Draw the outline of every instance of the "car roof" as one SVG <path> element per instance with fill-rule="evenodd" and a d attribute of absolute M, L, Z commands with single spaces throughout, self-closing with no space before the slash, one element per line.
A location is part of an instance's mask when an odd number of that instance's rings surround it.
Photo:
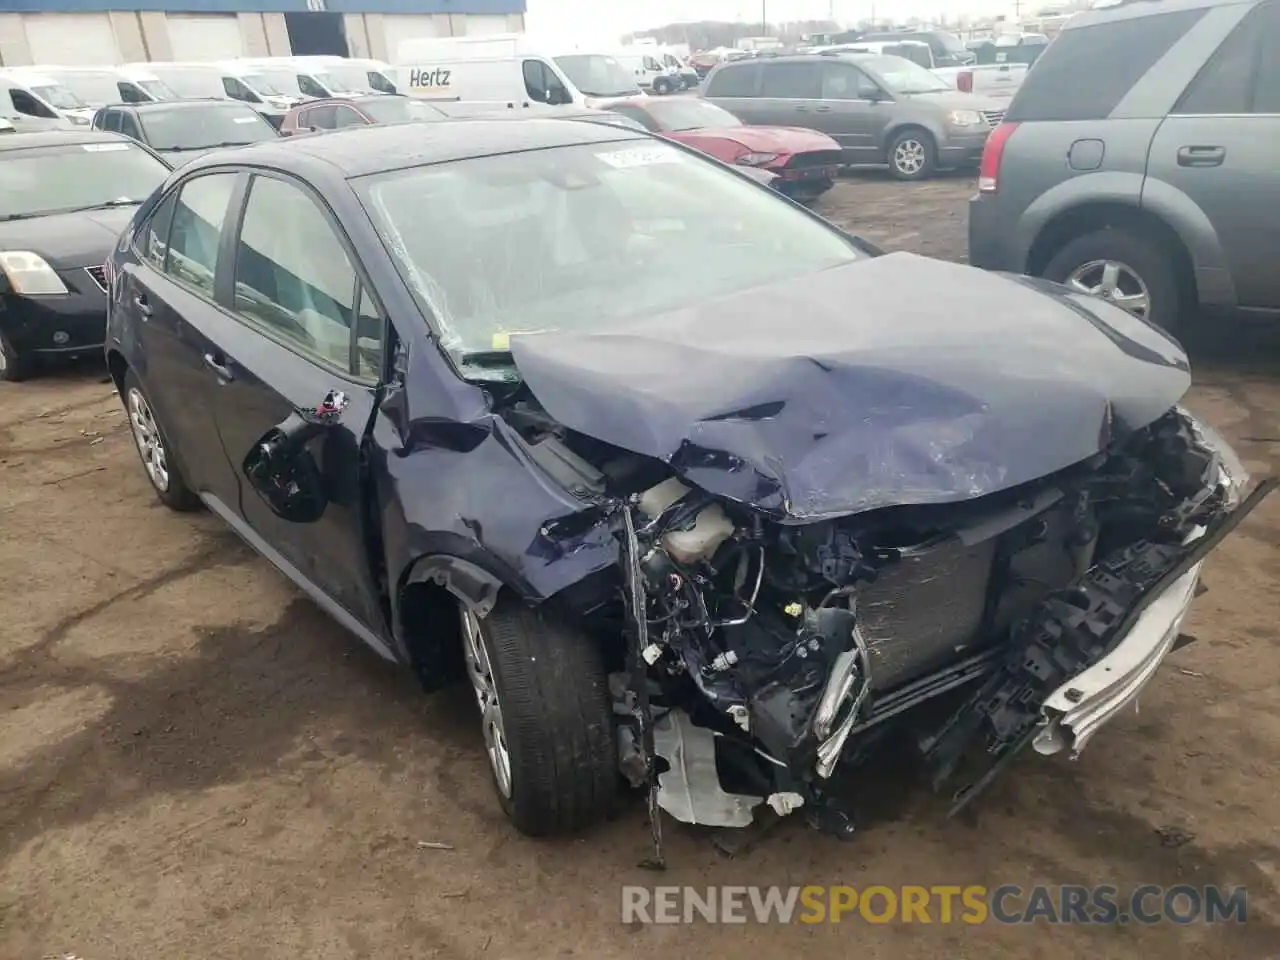
<path fill-rule="evenodd" d="M 144 112 L 155 112 L 163 110 L 186 109 L 215 106 L 221 109 L 229 107 L 242 108 L 246 110 L 253 110 L 248 104 L 235 100 L 212 97 L 205 98 L 191 98 L 135 103 L 122 103 L 108 105 L 113 109 L 127 108 Z"/>
<path fill-rule="evenodd" d="M 435 123 L 412 123 L 377 125 L 332 131 L 316 137 L 291 137 L 265 141 L 247 148 L 213 152 L 194 162 L 202 166 L 243 160 L 251 149 L 254 162 L 289 169 L 299 165 L 300 156 L 327 162 L 348 179 L 404 168 L 495 155 L 583 144 L 650 139 L 647 135 L 631 129 L 552 118 L 524 119 L 459 118 Z"/>
<path fill-rule="evenodd" d="M 81 144 L 103 142 L 118 142 L 135 143 L 132 139 L 116 133 L 86 129 L 84 130 L 59 130 L 6 134 L 0 141 L 0 153 L 17 150 L 39 148 L 64 145 L 71 146 Z"/>
<path fill-rule="evenodd" d="M 1072 17 L 1062 26 L 1062 30 L 1072 30 L 1094 25 L 1186 10 L 1194 10 L 1219 7 L 1255 4 L 1259 0 L 1112 0 L 1089 10 L 1081 12 Z"/>

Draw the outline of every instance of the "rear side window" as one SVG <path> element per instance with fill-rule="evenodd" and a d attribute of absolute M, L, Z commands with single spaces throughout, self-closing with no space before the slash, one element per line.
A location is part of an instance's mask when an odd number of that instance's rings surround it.
<path fill-rule="evenodd" d="M 717 70 L 712 76 L 705 95 L 709 97 L 743 98 L 756 96 L 757 77 L 760 69 L 758 63 L 747 63 L 739 65 L 726 65 Z"/>
<path fill-rule="evenodd" d="M 1227 115 L 1256 113 L 1274 113 L 1280 111 L 1280 45 L 1280 2 L 1261 4 L 1246 15 L 1219 47 L 1184 93 L 1172 113 L 1184 115 Z"/>
<path fill-rule="evenodd" d="M 784 99 L 820 99 L 822 90 L 822 77 L 821 64 L 814 62 L 783 62 L 764 65 L 761 97 Z"/>
<path fill-rule="evenodd" d="M 220 242 L 229 203 L 238 175 L 233 172 L 199 176 L 182 184 L 173 216 L 167 246 L 166 273 L 212 297 Z"/>
<path fill-rule="evenodd" d="M 1092 120 L 1107 117 L 1134 85 L 1204 14 L 1204 8 L 1142 17 L 1063 31 L 1038 59 L 1014 97 L 1006 118 L 1012 122 Z"/>

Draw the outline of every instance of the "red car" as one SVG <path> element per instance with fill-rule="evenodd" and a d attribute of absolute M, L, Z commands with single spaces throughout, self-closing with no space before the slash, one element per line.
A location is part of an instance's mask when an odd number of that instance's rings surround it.
<path fill-rule="evenodd" d="M 723 162 L 759 168 L 776 175 L 775 188 L 796 200 L 812 201 L 831 188 L 843 162 L 841 146 L 829 136 L 809 129 L 745 125 L 732 114 L 713 104 L 695 98 L 677 97 L 673 98 L 640 98 L 601 104 L 600 108 L 635 120 L 651 131 L 686 144 Z"/>
<path fill-rule="evenodd" d="M 429 104 L 406 96 L 387 94 L 365 95 L 308 100 L 292 108 L 281 123 L 280 132 L 282 136 L 359 126 L 420 120 L 444 120 L 447 115 Z"/>

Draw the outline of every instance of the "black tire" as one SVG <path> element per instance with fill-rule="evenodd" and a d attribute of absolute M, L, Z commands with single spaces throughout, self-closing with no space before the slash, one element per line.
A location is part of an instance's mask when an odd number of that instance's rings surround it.
<path fill-rule="evenodd" d="M 543 608 L 533 609 L 504 594 L 490 613 L 477 624 L 500 709 L 510 772 L 510 794 L 505 792 L 498 772 L 491 769 L 500 803 L 515 827 L 525 835 L 539 837 L 577 832 L 612 814 L 617 797 L 618 757 L 613 715 L 602 653 L 590 637 Z M 470 671 L 472 654 L 464 651 Z M 463 624 L 465 647 L 468 624 Z"/>
<path fill-rule="evenodd" d="M 34 365 L 30 358 L 18 354 L 12 347 L 7 339 L 0 333 L 0 381 L 11 382 L 20 382 L 30 378 Z"/>
<path fill-rule="evenodd" d="M 1061 283 L 1067 281 L 1076 270 L 1095 261 L 1113 261 L 1123 264 L 1133 272 L 1147 289 L 1149 306 L 1144 318 L 1172 334 L 1177 333 L 1184 307 L 1182 291 L 1178 282 L 1173 257 L 1160 240 L 1127 230 L 1107 228 L 1082 235 L 1067 242 L 1050 260 L 1042 272 L 1042 277 Z"/>
<path fill-rule="evenodd" d="M 917 181 L 931 178 L 937 171 L 937 147 L 932 135 L 922 128 L 907 128 L 895 134 L 889 145 L 887 157 L 889 168 L 895 178 L 906 181 Z M 919 165 L 910 167 L 899 166 L 899 152 L 904 146 L 912 143 L 917 144 L 919 149 Z"/>
<path fill-rule="evenodd" d="M 661 96 L 666 95 L 672 92 L 671 84 L 664 78 L 660 78 L 654 81 L 653 88 L 654 93 Z"/>
<path fill-rule="evenodd" d="M 203 503 L 188 486 L 175 457 L 173 445 L 145 389 L 132 369 L 128 369 L 123 379 L 122 394 L 129 428 L 149 482 L 160 501 L 173 510 L 180 512 L 190 512 L 199 509 Z M 150 419 L 159 440 L 168 482 L 162 486 L 148 466 L 147 456 L 143 450 L 143 444 L 136 427 L 132 396 L 135 391 L 141 396 L 150 415 Z"/>

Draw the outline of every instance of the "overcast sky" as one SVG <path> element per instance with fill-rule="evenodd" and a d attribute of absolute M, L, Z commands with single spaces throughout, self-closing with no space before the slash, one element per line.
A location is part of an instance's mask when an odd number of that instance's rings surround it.
<path fill-rule="evenodd" d="M 526 30 L 531 33 L 590 38 L 600 35 L 611 37 L 618 34 L 683 20 L 716 20 L 756 22 L 761 19 L 761 0 L 527 0 Z M 913 16 L 927 17 L 965 12 L 975 15 L 1005 12 L 1006 7 L 1012 7 L 1012 0 L 878 0 L 873 5 L 872 0 L 765 0 L 770 21 L 824 19 L 834 12 L 835 20 L 851 23 L 871 15 L 873 8 L 877 17 L 903 19 Z"/>

